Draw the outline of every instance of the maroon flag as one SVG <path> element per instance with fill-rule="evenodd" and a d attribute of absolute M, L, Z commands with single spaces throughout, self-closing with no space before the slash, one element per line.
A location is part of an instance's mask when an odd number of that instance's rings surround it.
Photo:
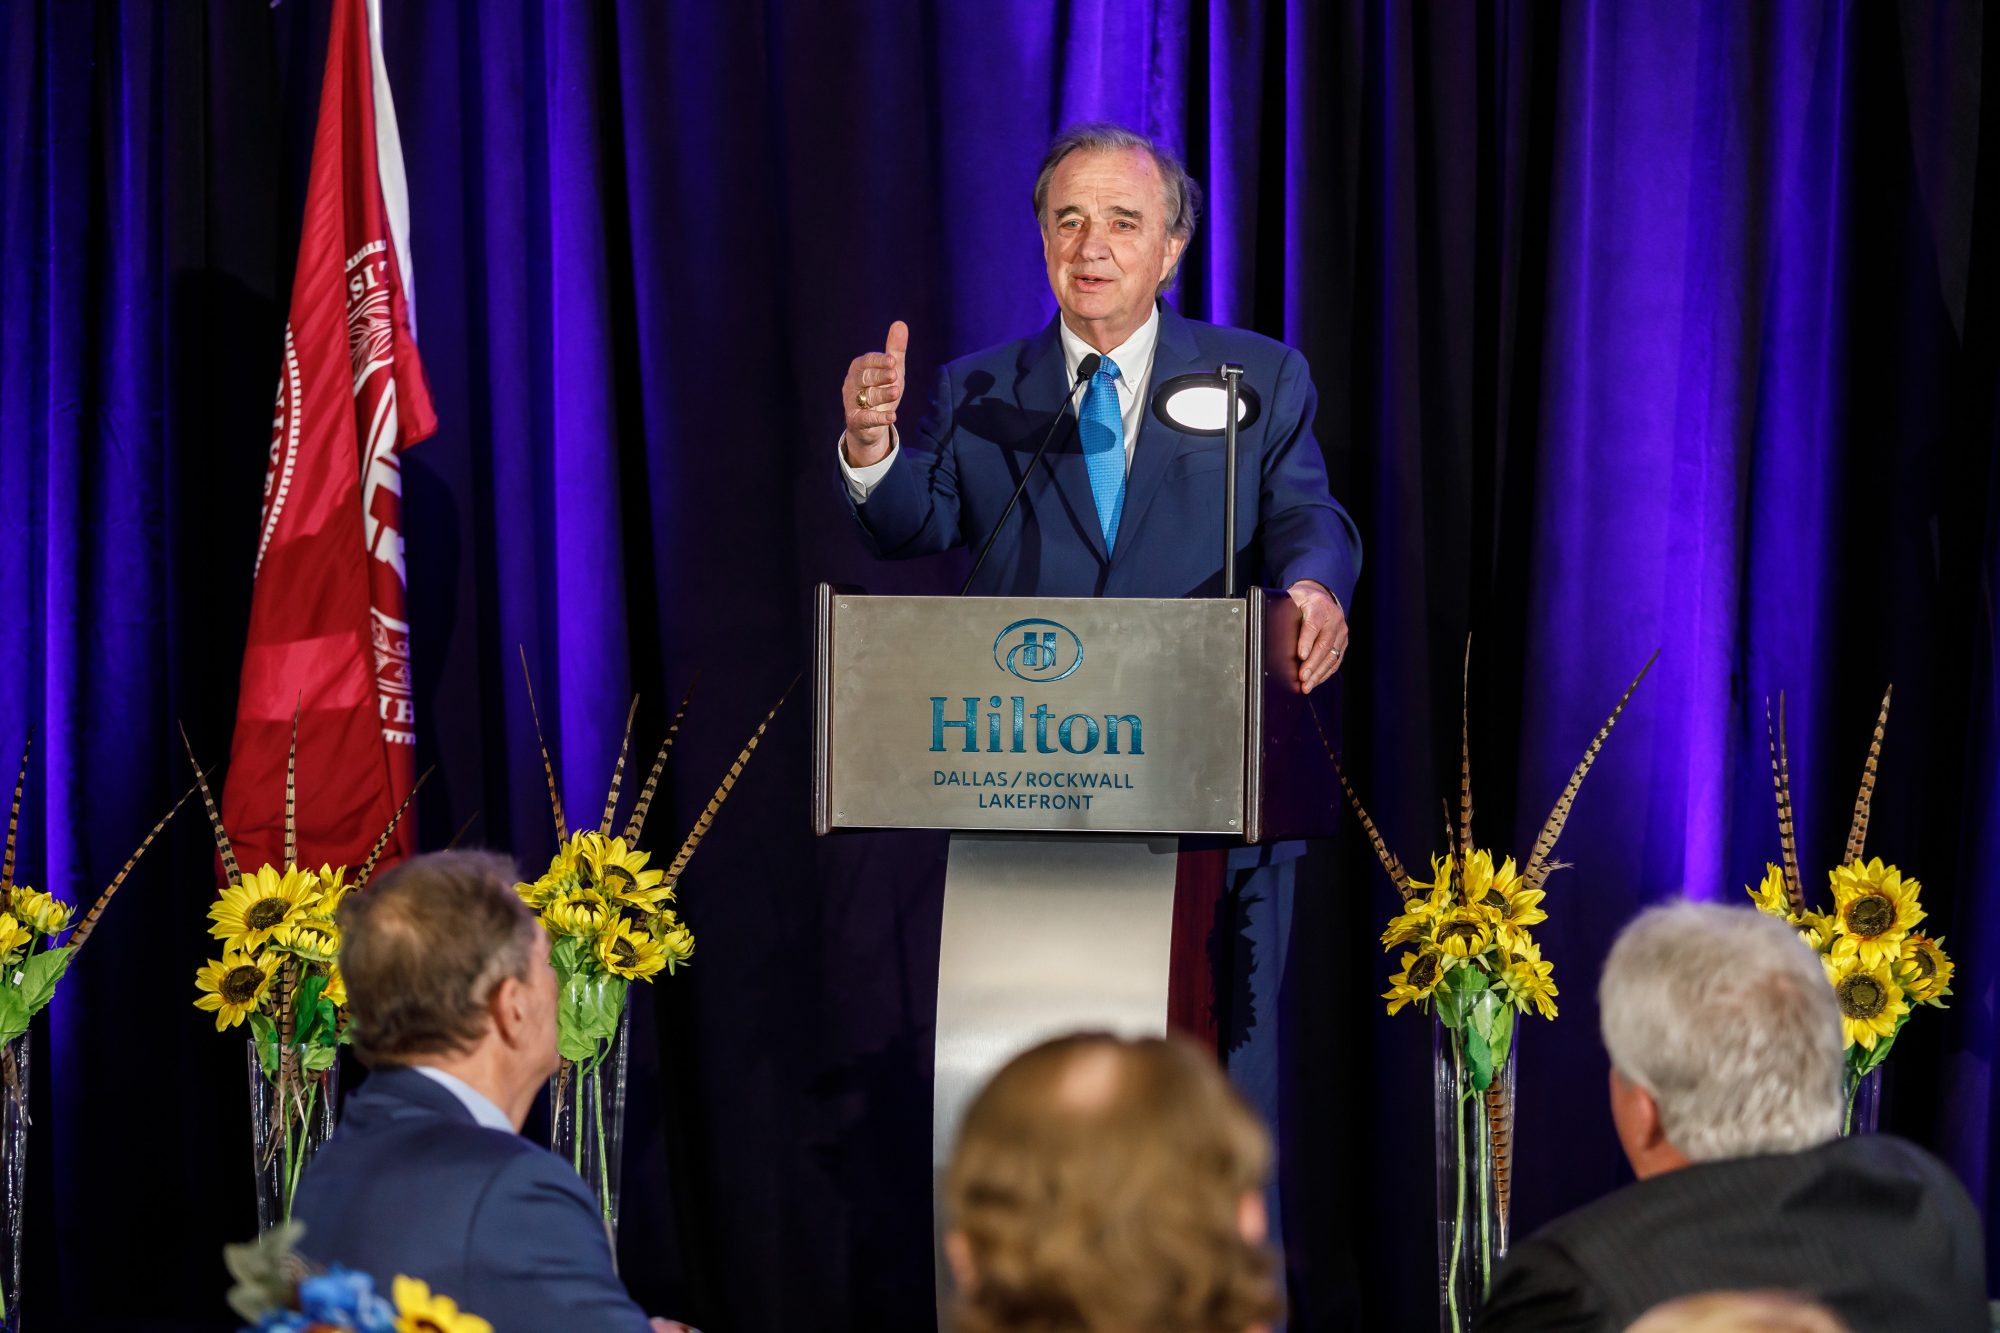
<path fill-rule="evenodd" d="M 406 612 L 399 452 L 436 431 L 435 415 L 411 328 L 405 187 L 393 110 L 369 9 L 362 0 L 335 0 L 301 238 L 280 372 L 235 733 L 223 804 L 226 825 L 245 869 L 282 859 L 284 776 L 294 709 L 298 706 L 298 828 L 301 861 L 357 865 L 413 786 L 415 736 Z M 413 821 L 402 822 L 383 864 L 414 850 Z"/>

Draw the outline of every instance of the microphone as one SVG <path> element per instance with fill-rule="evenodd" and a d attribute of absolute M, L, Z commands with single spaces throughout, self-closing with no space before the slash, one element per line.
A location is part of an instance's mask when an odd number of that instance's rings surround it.
<path fill-rule="evenodd" d="M 1024 491 L 1025 487 L 1065 420 L 1075 418 L 1072 410 L 1075 406 L 1079 389 L 1088 384 L 1102 363 L 1102 356 L 1090 352 L 1079 363 L 1076 379 L 1047 434 L 1025 469 L 999 519 L 991 531 L 958 594 L 965 595 L 990 552 L 998 535 Z"/>

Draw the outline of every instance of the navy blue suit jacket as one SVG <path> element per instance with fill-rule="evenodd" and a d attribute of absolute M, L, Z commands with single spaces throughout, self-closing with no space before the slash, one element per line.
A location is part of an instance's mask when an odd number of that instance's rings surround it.
<path fill-rule="evenodd" d="M 969 591 L 982 595 L 1175 597 L 1221 593 L 1223 441 L 1181 433 L 1156 419 L 1149 402 L 1134 450 L 1116 548 L 1107 554 L 1075 425 L 1063 427 Z M 993 529 L 1013 489 L 1064 403 L 1067 376 L 1055 320 L 1038 333 L 946 364 L 926 419 L 916 435 L 905 433 L 896 462 L 854 513 L 871 551 L 887 559 L 929 555 L 964 543 L 976 552 Z M 1348 514 L 1330 495 L 1323 458 L 1312 431 L 1316 397 L 1304 357 L 1280 343 L 1249 332 L 1191 321 L 1164 305 L 1148 396 L 1174 376 L 1238 362 L 1263 401 L 1261 416 L 1239 436 L 1239 580 L 1284 588 L 1304 578 L 1318 581 L 1348 606 L 1361 563 L 1361 540 Z"/>
<path fill-rule="evenodd" d="M 597 1205 L 569 1164 L 519 1135 L 479 1126 L 452 1092 L 411 1068 L 376 1069 L 346 1105 L 340 1125 L 306 1170 L 295 1199 L 294 1214 L 306 1227 L 300 1248 L 311 1261 L 367 1271 L 385 1297 L 396 1274 L 418 1277 L 503 1333 L 648 1333 L 649 1322 L 618 1279 Z"/>

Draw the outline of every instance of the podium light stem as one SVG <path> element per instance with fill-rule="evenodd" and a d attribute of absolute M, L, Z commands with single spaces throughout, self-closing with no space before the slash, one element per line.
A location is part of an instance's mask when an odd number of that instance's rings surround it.
<path fill-rule="evenodd" d="M 1224 491 L 1225 512 L 1224 516 L 1223 597 L 1234 598 L 1238 592 L 1236 566 L 1237 534 L 1237 462 L 1239 406 L 1242 366 L 1226 362 L 1220 368 L 1226 392 L 1224 432 L 1225 466 Z"/>

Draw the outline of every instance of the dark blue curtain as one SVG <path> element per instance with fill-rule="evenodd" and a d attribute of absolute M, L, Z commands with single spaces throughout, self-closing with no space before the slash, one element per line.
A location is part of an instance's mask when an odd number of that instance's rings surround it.
<path fill-rule="evenodd" d="M 830 475 L 840 371 L 898 316 L 912 322 L 913 383 L 943 358 L 1038 327 L 1051 311 L 1026 194 L 1043 142 L 1067 120 L 1119 118 L 1182 150 L 1211 197 L 1177 300 L 1186 312 L 1283 336 L 1312 359 L 1330 473 L 1370 544 L 1335 712 L 1348 762 L 1394 845 L 1421 860 L 1456 768 L 1459 654 L 1473 632 L 1472 756 L 1482 842 L 1522 851 L 1617 691 L 1656 646 L 1663 654 L 1581 796 L 1548 907 L 1564 1015 L 1524 1034 L 1517 1226 L 1526 1227 L 1622 1183 L 1590 998 L 1607 940 L 1640 904 L 1679 892 L 1733 901 L 1777 852 L 1763 737 L 1764 699 L 1785 692 L 1808 865 L 1837 856 L 1881 688 L 1898 686 L 1869 848 L 1913 873 L 1960 969 L 1951 1011 L 1918 1015 L 1890 1063 L 1886 1124 L 1947 1156 L 1993 1219 L 2000 865 L 2000 466 L 2000 81 L 2000 24 L 1976 4 L 1565 3 L 1407 6 L 1383 0 L 1050 0 L 1022 5 L 386 2 L 385 40 L 411 178 L 418 326 L 444 429 L 404 464 L 422 761 L 440 768 L 420 807 L 425 845 L 467 835 L 537 863 L 554 841 L 516 657 L 525 648 L 569 804 L 600 800 L 631 691 L 648 739 L 701 676 L 659 843 L 687 827 L 751 726 L 808 659 L 812 584 L 946 592 L 960 559 L 877 566 L 854 540 Z M 214 760 L 227 750 L 268 422 L 327 20 L 324 3 L 13 1 L 0 19 L 0 754 L 35 732 L 23 841 L 29 880 L 87 897 L 186 781 L 174 721 Z M 892 833 L 813 841 L 806 828 L 806 707 L 794 698 L 687 876 L 697 964 L 639 999 L 622 1265 L 647 1307 L 718 1329 L 917 1328 L 930 1314 L 928 1086 L 942 841 Z M 190 1007 L 212 874 L 204 830 L 185 819 L 120 899 L 38 1034 L 26 1301 L 41 1328 L 222 1327 L 220 1243 L 250 1233 L 244 1051 Z M 1424 1328 L 1432 1274 L 1428 1032 L 1380 1012 L 1388 889 L 1358 838 L 1318 845 L 1303 871 L 1291 977 L 1306 1208 L 1291 1224 L 1303 1328 Z"/>

